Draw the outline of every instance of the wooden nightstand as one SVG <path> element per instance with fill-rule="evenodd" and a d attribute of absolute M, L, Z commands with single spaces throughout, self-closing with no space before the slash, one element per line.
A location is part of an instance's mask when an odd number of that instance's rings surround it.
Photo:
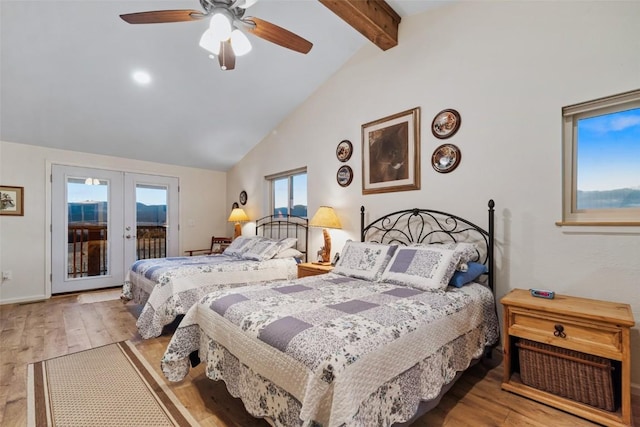
<path fill-rule="evenodd" d="M 529 290 L 515 289 L 501 299 L 504 309 L 503 349 L 504 353 L 504 374 L 502 388 L 604 425 L 613 426 L 632 426 L 631 403 L 631 379 L 630 328 L 635 325 L 630 305 L 561 295 L 557 295 L 551 300 L 531 296 Z M 614 412 L 605 410 L 526 385 L 522 382 L 519 374 L 530 367 L 522 367 L 516 344 L 521 340 L 528 340 L 607 359 L 619 366 L 620 376 L 620 383 L 613 382 L 614 394 L 620 394 L 620 408 Z"/>
<path fill-rule="evenodd" d="M 300 278 L 310 276 L 325 274 L 333 270 L 333 265 L 324 265 L 311 263 L 302 263 L 298 264 L 297 277 Z"/>

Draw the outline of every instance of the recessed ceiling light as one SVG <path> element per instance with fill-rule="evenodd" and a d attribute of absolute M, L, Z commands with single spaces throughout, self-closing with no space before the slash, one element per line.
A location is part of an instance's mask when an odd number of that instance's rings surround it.
<path fill-rule="evenodd" d="M 150 83 L 151 81 L 151 77 L 149 73 L 148 72 L 139 70 L 140 71 L 135 71 L 132 76 L 135 82 L 141 85 L 146 85 Z"/>

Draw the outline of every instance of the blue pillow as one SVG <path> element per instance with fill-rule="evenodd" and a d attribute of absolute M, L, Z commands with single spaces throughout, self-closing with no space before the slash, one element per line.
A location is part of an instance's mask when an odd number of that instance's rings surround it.
<path fill-rule="evenodd" d="M 450 281 L 449 280 L 449 285 L 459 288 L 468 283 L 473 281 L 483 274 L 488 272 L 487 266 L 483 264 L 474 262 L 468 262 L 468 268 L 466 272 L 456 271 Z"/>

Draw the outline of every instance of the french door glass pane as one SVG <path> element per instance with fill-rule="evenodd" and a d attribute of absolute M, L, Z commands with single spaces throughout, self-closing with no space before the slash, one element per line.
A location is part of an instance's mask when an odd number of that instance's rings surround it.
<path fill-rule="evenodd" d="M 136 224 L 137 244 L 136 259 L 162 258 L 166 257 L 167 212 L 167 205 L 168 191 L 166 186 L 162 186 L 143 184 L 136 184 Z"/>
<path fill-rule="evenodd" d="M 108 249 L 108 207 L 109 181 L 88 177 L 68 177 L 67 182 L 67 210 L 68 214 L 67 229 L 67 278 L 76 278 L 92 276 L 100 276 L 109 274 Z"/>

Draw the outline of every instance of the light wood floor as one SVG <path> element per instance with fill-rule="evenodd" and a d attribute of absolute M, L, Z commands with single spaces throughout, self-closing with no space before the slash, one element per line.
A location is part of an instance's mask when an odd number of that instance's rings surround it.
<path fill-rule="evenodd" d="M 130 340 L 159 372 L 159 361 L 170 339 L 170 332 L 152 340 L 141 340 L 135 326 L 136 315 L 140 307 L 132 304 L 124 304 L 118 300 L 119 290 L 112 290 L 56 297 L 47 301 L 20 305 L 0 305 L 0 425 L 7 427 L 26 426 L 26 364 L 124 340 Z M 467 371 L 443 399 L 438 407 L 415 422 L 415 427 L 436 426 L 524 426 L 555 427 L 593 426 L 590 422 L 501 390 L 500 385 L 502 371 L 499 356 L 493 366 L 479 365 Z M 223 384 L 206 379 L 201 364 L 182 382 L 169 385 L 202 426 L 267 426 L 266 421 L 253 419 L 245 412 L 241 402 L 228 394 Z M 633 407 L 635 425 L 640 427 L 640 403 L 636 397 Z"/>

